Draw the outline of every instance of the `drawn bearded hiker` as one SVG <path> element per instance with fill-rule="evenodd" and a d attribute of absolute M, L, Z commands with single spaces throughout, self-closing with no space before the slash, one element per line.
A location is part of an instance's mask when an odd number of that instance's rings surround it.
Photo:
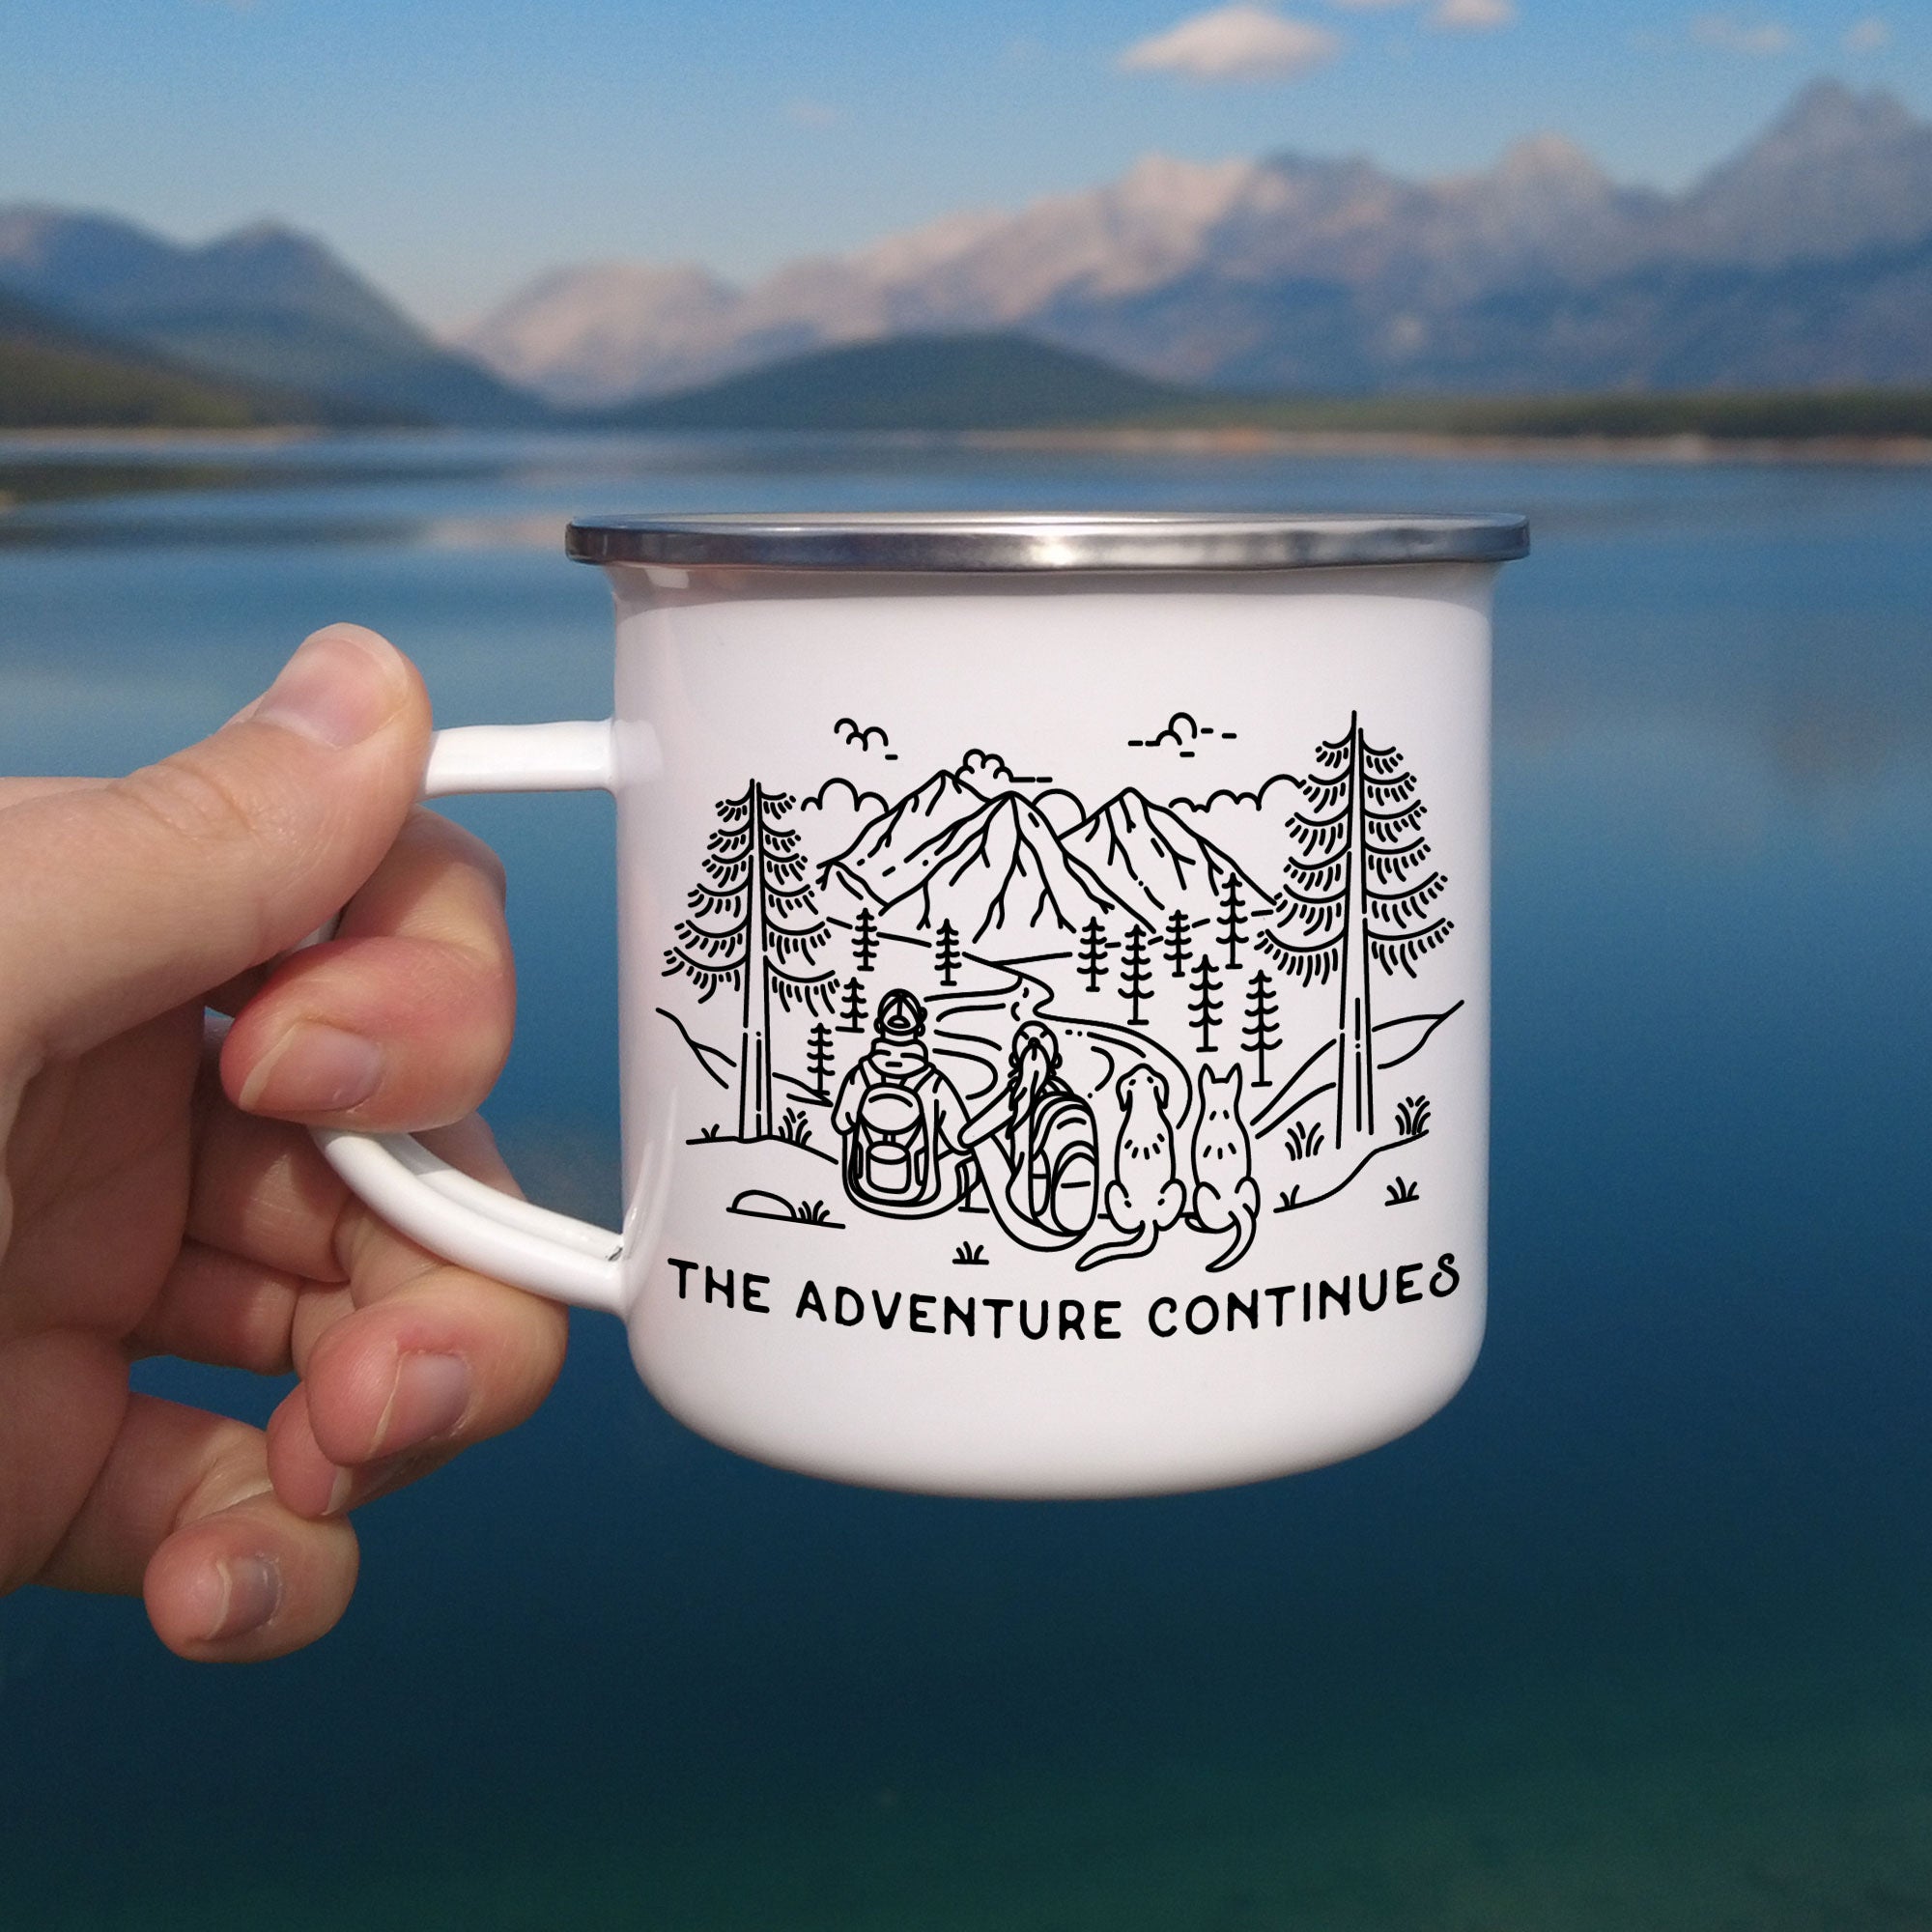
<path fill-rule="evenodd" d="M 1094 1220 L 1098 1199 L 1097 1132 L 1093 1109 L 1061 1075 L 1062 1054 L 1057 1037 L 1045 1023 L 1034 1019 L 1019 1027 L 1009 1049 L 1009 1078 L 994 1103 L 973 1122 L 965 1139 L 978 1151 L 990 1188 L 998 1187 L 1003 1200 L 993 1205 L 1008 1232 L 1027 1246 L 1051 1249 L 1067 1245 L 1086 1234 Z M 1002 1205 L 1019 1221 L 1009 1222 Z"/>
<path fill-rule="evenodd" d="M 941 1213 L 958 1203 L 970 1168 L 963 1142 L 967 1111 L 955 1087 L 931 1062 L 924 1038 L 926 1009 L 910 991 L 895 988 L 882 995 L 875 1011 L 875 1041 L 840 1083 L 832 1119 L 843 1141 L 842 1178 L 850 1198 L 874 1212 L 912 1218 Z"/>

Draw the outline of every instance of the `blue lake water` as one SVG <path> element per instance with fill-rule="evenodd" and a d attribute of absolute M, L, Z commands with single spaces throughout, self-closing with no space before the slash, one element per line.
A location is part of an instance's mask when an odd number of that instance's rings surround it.
<path fill-rule="evenodd" d="M 26 1593 L 0 1604 L 0 1927 L 879 1928 L 1834 1928 L 1932 1926 L 1932 1257 L 1926 1154 L 1932 1090 L 1932 471 L 1030 453 L 893 443 L 536 440 L 298 447 L 247 486 L 28 506 L 0 517 L 0 770 L 125 768 L 212 726 L 258 690 L 302 633 L 338 616 L 381 626 L 423 665 L 445 723 L 598 714 L 611 674 L 607 593 L 557 547 L 572 510 L 1006 506 L 1526 509 L 1537 548 L 1504 574 L 1498 615 L 1493 1275 L 1490 1341 L 1469 1387 L 1417 1434 L 1350 1464 L 1242 1491 L 1126 1504 L 982 1505 L 850 1491 L 753 1466 L 688 1435 L 634 1381 L 616 1323 L 585 1318 L 557 1395 L 531 1426 L 365 1516 L 362 1590 L 339 1633 L 305 1656 L 248 1672 L 196 1669 L 162 1653 L 135 1605 Z M 456 806 L 508 858 L 523 980 L 519 1046 L 490 1116 L 533 1194 L 585 1213 L 615 1212 L 614 982 L 609 804 L 581 796 Z M 151 1367 L 148 1383 L 262 1415 L 274 1394 L 207 1372 Z"/>

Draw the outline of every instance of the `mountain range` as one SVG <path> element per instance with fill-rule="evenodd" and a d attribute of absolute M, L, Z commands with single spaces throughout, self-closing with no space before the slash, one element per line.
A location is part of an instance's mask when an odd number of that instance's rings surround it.
<path fill-rule="evenodd" d="M 156 426 L 229 430 L 288 421 L 293 410 L 290 396 L 195 372 L 136 345 L 101 335 L 0 289 L 0 428 L 32 428 L 53 421 L 67 427 Z"/>
<path fill-rule="evenodd" d="M 0 289 L 135 359 L 153 358 L 247 386 L 271 385 L 280 395 L 280 420 L 382 419 L 423 422 L 503 423 L 542 420 L 551 412 L 539 401 L 436 341 L 321 242 L 274 224 L 259 224 L 199 246 L 179 244 L 135 224 L 106 215 L 28 205 L 0 208 Z"/>
<path fill-rule="evenodd" d="M 1012 788 L 986 795 L 949 770 L 937 773 L 867 824 L 842 853 L 820 867 L 819 889 L 842 888 L 853 897 L 927 933 L 948 921 L 967 945 L 1021 936 L 1065 940 L 1091 920 L 1138 925 L 1156 936 L 1177 909 L 1193 928 L 1213 918 L 1233 878 L 1245 907 L 1265 907 L 1273 902 L 1227 854 L 1130 786 L 1065 831 L 1058 831 L 1034 800 Z"/>
<path fill-rule="evenodd" d="M 974 428 L 1142 417 L 1202 393 L 1349 397 L 1932 386 L 1932 128 L 1889 95 L 1822 81 L 1804 90 L 1761 135 L 1677 195 L 1614 184 L 1579 148 L 1549 134 L 1518 144 L 1491 169 L 1444 180 L 1410 181 L 1363 158 L 1145 159 L 1115 182 L 1009 212 L 960 213 L 848 255 L 805 257 L 742 289 L 694 266 L 617 263 L 559 269 L 448 342 L 439 342 L 319 240 L 269 222 L 189 245 L 107 214 L 25 204 L 0 208 L 0 296 L 27 305 L 0 333 L 0 418 L 10 421 L 308 422 Z"/>
<path fill-rule="evenodd" d="M 1518 145 L 1486 172 L 1419 183 L 1362 160 L 1286 156 L 1208 164 L 1150 156 L 1114 183 L 1009 213 L 959 213 L 845 256 L 804 258 L 743 289 L 694 266 L 620 262 L 559 270 L 531 284 L 462 335 L 460 344 L 499 375 L 565 406 L 589 407 L 679 390 L 826 347 L 925 333 L 1009 331 L 1095 355 L 1160 382 L 1257 392 L 1504 391 L 1894 384 L 1932 379 L 1932 129 L 1889 95 L 1821 81 L 1803 91 L 1760 136 L 1677 195 L 1615 184 L 1577 146 L 1548 134 Z"/>

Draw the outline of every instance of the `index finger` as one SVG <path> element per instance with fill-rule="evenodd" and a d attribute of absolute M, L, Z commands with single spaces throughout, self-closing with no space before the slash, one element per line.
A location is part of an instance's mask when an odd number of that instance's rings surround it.
<path fill-rule="evenodd" d="M 237 1105 L 246 1111 L 367 1131 L 408 1130 L 445 1124 L 474 1110 L 494 1083 L 509 1049 L 515 1007 L 514 970 L 503 914 L 503 872 L 493 852 L 472 835 L 429 810 L 415 810 L 367 884 L 349 904 L 333 941 L 301 952 L 278 967 L 238 1015 L 221 1053 L 223 1084 Z"/>

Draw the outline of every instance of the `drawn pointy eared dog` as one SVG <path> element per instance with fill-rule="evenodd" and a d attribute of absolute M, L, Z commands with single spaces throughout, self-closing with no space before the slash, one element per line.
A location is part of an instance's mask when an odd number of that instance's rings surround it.
<path fill-rule="evenodd" d="M 1232 1237 L 1218 1257 L 1208 1264 L 1208 1272 L 1223 1271 L 1240 1261 L 1254 1242 L 1260 1212 L 1259 1188 L 1253 1175 L 1252 1138 L 1241 1114 L 1242 1070 L 1238 1063 L 1225 1075 L 1217 1076 L 1209 1065 L 1202 1065 L 1191 1152 L 1194 1188 L 1188 1210 L 1188 1225 L 1205 1234 L 1227 1232 Z"/>

